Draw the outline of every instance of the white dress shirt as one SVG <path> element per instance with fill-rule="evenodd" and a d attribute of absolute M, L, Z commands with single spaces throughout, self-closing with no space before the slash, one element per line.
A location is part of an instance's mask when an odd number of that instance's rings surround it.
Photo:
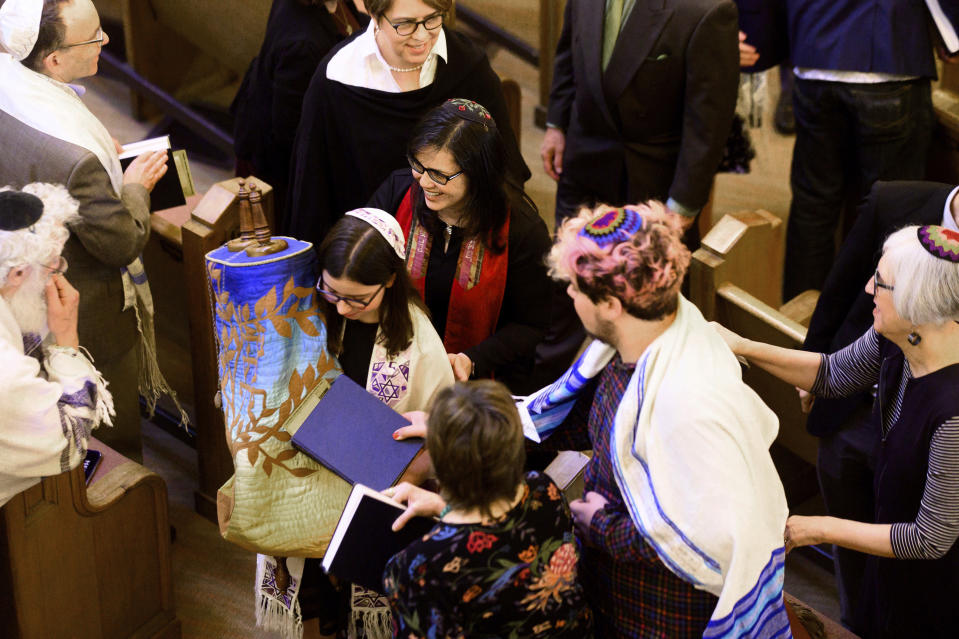
<path fill-rule="evenodd" d="M 959 232 L 959 225 L 952 213 L 951 206 L 952 202 L 959 192 L 959 185 L 954 189 L 953 189 L 947 198 L 944 207 L 944 211 L 943 215 L 942 226 L 953 231 Z"/>
<path fill-rule="evenodd" d="M 393 76 L 389 66 L 383 57 L 375 39 L 375 20 L 371 19 L 366 30 L 359 36 L 336 53 L 327 65 L 327 78 L 351 86 L 396 93 L 403 91 Z M 444 28 L 440 27 L 439 35 L 420 71 L 419 78 L 419 89 L 431 84 L 435 77 L 438 56 L 447 61 L 447 45 Z"/>

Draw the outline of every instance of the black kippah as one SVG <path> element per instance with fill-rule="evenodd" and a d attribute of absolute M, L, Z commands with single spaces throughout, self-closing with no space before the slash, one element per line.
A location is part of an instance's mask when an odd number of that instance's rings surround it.
<path fill-rule="evenodd" d="M 17 231 L 31 226 L 39 220 L 43 212 L 43 203 L 39 198 L 31 194 L 19 191 L 10 190 L 0 192 L 0 231 Z"/>

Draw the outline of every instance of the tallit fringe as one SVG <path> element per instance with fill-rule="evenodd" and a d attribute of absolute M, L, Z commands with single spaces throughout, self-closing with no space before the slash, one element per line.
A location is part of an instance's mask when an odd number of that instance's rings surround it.
<path fill-rule="evenodd" d="M 302 617 L 298 597 L 293 599 L 292 607 L 288 608 L 279 601 L 264 594 L 260 587 L 263 581 L 266 565 L 265 559 L 258 555 L 257 562 L 255 589 L 255 606 L 256 626 L 272 632 L 277 632 L 285 639 L 302 639 L 303 631 Z"/>
<path fill-rule="evenodd" d="M 351 613 L 351 621 L 349 627 L 349 639 L 357 639 L 361 636 L 365 639 L 390 639 L 393 635 L 392 615 L 389 608 L 375 610 L 354 608 Z M 357 627 L 362 627 L 363 631 L 362 635 L 358 635 L 356 631 Z"/>
<path fill-rule="evenodd" d="M 111 417 L 115 415 L 115 410 L 112 398 L 112 394 L 107 389 L 108 383 L 103 377 L 101 373 L 95 368 L 95 362 L 93 357 L 86 348 L 80 345 L 79 349 L 90 362 L 95 370 L 96 400 L 94 419 L 94 427 L 104 425 L 112 427 L 113 423 Z"/>
<path fill-rule="evenodd" d="M 293 610 L 286 607 L 280 602 L 263 594 L 258 592 L 256 604 L 256 625 L 268 631 L 275 632 L 285 639 L 301 639 L 303 634 L 303 624 L 298 601 L 295 602 Z"/>
<path fill-rule="evenodd" d="M 189 424 L 189 417 L 179 402 L 175 391 L 171 388 L 160 370 L 157 358 L 154 328 L 152 315 L 147 312 L 141 313 L 140 303 L 134 303 L 134 307 L 137 321 L 137 327 L 141 337 L 139 344 L 140 360 L 138 375 L 138 392 L 146 401 L 149 417 L 153 416 L 157 402 L 161 395 L 166 394 L 172 399 L 180 415 L 179 426 L 186 428 Z M 143 315 L 147 316 L 144 321 Z"/>

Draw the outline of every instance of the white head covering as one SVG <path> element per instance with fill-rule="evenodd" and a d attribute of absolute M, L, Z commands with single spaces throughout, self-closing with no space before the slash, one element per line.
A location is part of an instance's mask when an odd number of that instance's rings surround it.
<path fill-rule="evenodd" d="M 43 0 L 6 0 L 0 8 L 0 48 L 10 54 L 18 61 L 25 59 L 33 49 L 37 41 L 43 5 Z"/>
<path fill-rule="evenodd" d="M 372 208 L 360 208 L 348 212 L 344 215 L 352 216 L 364 220 L 376 229 L 387 241 L 401 259 L 405 260 L 406 256 L 404 237 L 400 226 L 395 217 L 380 209 Z"/>

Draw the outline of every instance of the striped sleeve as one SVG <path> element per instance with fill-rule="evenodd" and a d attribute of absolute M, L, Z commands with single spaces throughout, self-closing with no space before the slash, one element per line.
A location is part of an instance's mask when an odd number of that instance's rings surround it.
<path fill-rule="evenodd" d="M 893 552 L 898 559 L 938 559 L 948 552 L 959 536 L 959 462 L 959 415 L 944 422 L 937 430 L 930 443 L 929 460 L 926 482 L 916 522 L 893 524 L 890 535 Z"/>
<path fill-rule="evenodd" d="M 851 344 L 832 354 L 824 354 L 814 383 L 810 392 L 816 395 L 826 397 L 843 397 L 870 388 L 877 382 L 881 363 L 878 335 L 873 327 Z"/>

